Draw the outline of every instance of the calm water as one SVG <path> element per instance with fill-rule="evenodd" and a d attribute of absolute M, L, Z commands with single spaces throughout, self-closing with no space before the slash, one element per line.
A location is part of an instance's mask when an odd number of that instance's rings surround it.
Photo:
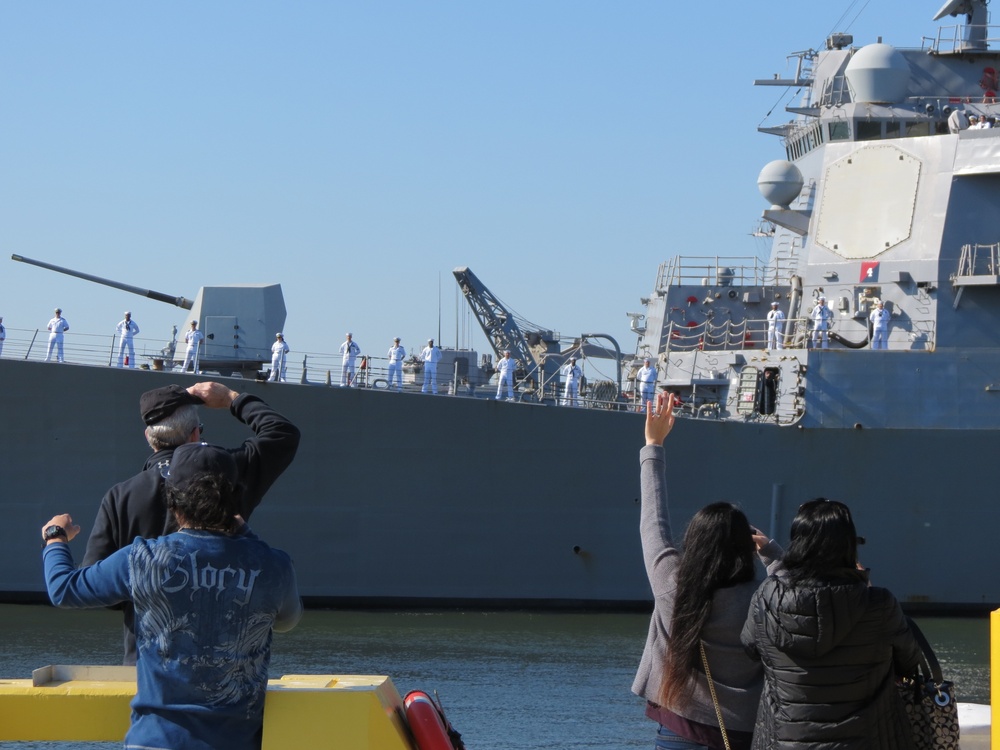
<path fill-rule="evenodd" d="M 413 689 L 437 690 L 452 721 L 471 750 L 523 750 L 543 748 L 652 748 L 653 724 L 642 716 L 642 703 L 629 690 L 644 642 L 648 620 L 646 615 L 487 613 L 388 613 L 307 611 L 300 626 L 290 633 L 275 635 L 271 675 L 298 673 L 389 674 L 401 694 Z M 0 605 L 0 678 L 27 678 L 33 668 L 49 664 L 120 664 L 120 615 L 103 611 L 59 611 L 43 606 Z M 920 624 L 942 662 L 946 676 L 955 682 L 960 700 L 988 703 L 989 621 L 985 619 L 919 619 Z M 78 750 L 115 747 L 118 743 L 6 743 L 3 747 L 38 750 Z"/>

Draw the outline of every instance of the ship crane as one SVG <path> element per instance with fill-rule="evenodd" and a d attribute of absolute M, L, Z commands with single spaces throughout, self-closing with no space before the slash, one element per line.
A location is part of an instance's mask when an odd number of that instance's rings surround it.
<path fill-rule="evenodd" d="M 468 267 L 457 267 L 453 272 L 465 298 L 470 306 L 498 358 L 508 349 L 525 374 L 519 379 L 545 383 L 556 381 L 563 358 L 559 356 L 559 343 L 551 331 L 532 331 L 525 335 L 514 316 Z"/>
<path fill-rule="evenodd" d="M 561 369 L 571 357 L 604 358 L 615 361 L 617 381 L 597 383 L 604 395 L 601 400 L 608 404 L 616 404 L 621 400 L 622 368 L 623 360 L 618 342 L 608 334 L 595 333 L 583 334 L 567 350 L 561 350 L 559 336 L 550 330 L 543 330 L 534 325 L 533 330 L 522 331 L 515 316 L 475 275 L 468 267 L 458 267 L 452 272 L 498 358 L 502 356 L 503 351 L 509 350 L 524 372 L 520 380 L 531 380 L 537 386 L 539 374 L 542 389 L 559 383 Z M 610 349 L 588 341 L 596 338 L 605 339 L 611 344 Z"/>

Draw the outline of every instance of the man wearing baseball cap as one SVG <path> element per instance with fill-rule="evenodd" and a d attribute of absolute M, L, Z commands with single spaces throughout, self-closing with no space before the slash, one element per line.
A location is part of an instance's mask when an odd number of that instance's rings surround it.
<path fill-rule="evenodd" d="M 132 703 L 132 722 L 125 739 L 126 748 L 260 748 L 272 633 L 290 630 L 300 619 L 302 609 L 290 556 L 258 539 L 238 516 L 243 502 L 240 470 L 235 452 L 198 442 L 178 446 L 163 473 L 165 499 L 178 531 L 152 539 L 138 538 L 97 566 L 75 568 L 68 543 L 80 530 L 68 513 L 55 516 L 42 528 L 43 558 L 47 590 L 53 605 L 72 608 L 109 606 L 127 602 L 138 615 L 137 693 Z"/>
<path fill-rule="evenodd" d="M 154 453 L 148 458 L 141 472 L 111 488 L 102 499 L 82 564 L 88 567 L 127 546 L 137 537 L 150 539 L 176 531 L 177 525 L 168 510 L 163 490 L 163 473 L 169 469 L 175 449 L 185 444 L 201 442 L 203 426 L 199 420 L 198 405 L 213 409 L 228 409 L 235 418 L 250 427 L 255 435 L 237 448 L 229 449 L 239 473 L 241 488 L 237 510 L 242 519 L 248 519 L 267 491 L 291 463 L 296 453 L 300 437 L 299 429 L 258 397 L 247 393 L 240 394 L 217 382 L 200 382 L 186 389 L 174 384 L 145 392 L 140 398 L 140 413 L 145 426 L 145 437 Z M 135 664 L 135 610 L 127 602 L 124 606 L 125 664 Z"/>

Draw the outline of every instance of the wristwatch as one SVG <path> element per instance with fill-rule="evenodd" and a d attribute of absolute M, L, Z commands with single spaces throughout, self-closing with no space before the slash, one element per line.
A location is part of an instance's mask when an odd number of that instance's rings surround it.
<path fill-rule="evenodd" d="M 56 525 L 51 525 L 43 530 L 43 536 L 42 547 L 46 547 L 49 540 L 61 538 L 65 541 L 68 541 L 67 533 L 63 527 Z"/>

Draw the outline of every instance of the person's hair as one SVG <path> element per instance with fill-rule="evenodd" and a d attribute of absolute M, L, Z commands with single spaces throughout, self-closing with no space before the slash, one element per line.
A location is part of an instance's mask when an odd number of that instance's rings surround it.
<path fill-rule="evenodd" d="M 791 525 L 789 550 L 784 554 L 783 563 L 793 582 L 857 575 L 857 533 L 849 508 L 840 502 L 817 498 L 802 505 Z"/>
<path fill-rule="evenodd" d="M 154 451 L 158 451 L 176 447 L 188 442 L 191 434 L 199 423 L 197 406 L 191 404 L 180 407 L 171 414 L 153 425 L 146 426 L 145 436 L 148 443 Z"/>
<path fill-rule="evenodd" d="M 240 485 L 235 485 L 219 476 L 206 473 L 197 476 L 187 483 L 183 490 L 166 483 L 164 487 L 168 509 L 189 526 L 232 533 L 238 529 L 238 522 L 235 517 L 239 513 Z"/>
<path fill-rule="evenodd" d="M 664 665 L 664 674 L 658 697 L 659 704 L 669 707 L 682 705 L 690 696 L 693 686 L 691 676 L 700 662 L 700 644 L 701 632 L 711 612 L 714 593 L 718 589 L 753 580 L 755 549 L 751 527 L 744 513 L 732 503 L 719 502 L 708 505 L 694 515 L 685 533 L 683 551 L 678 569 L 669 644 Z"/>

